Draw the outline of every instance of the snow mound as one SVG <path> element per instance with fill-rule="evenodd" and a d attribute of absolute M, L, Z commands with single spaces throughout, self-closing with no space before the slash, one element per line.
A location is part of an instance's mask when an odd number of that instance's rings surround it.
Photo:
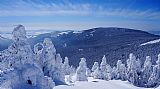
<path fill-rule="evenodd" d="M 158 43 L 160 42 L 160 39 L 155 39 L 157 40 L 153 40 L 145 43 L 143 43 L 139 46 L 144 46 L 145 45 Z"/>
<path fill-rule="evenodd" d="M 129 83 L 128 81 L 114 80 L 107 81 L 98 79 L 93 79 L 92 77 L 88 77 L 88 81 L 78 81 L 73 84 L 75 85 L 66 86 L 68 85 L 63 85 L 54 87 L 54 89 L 145 89 L 147 88 L 143 88 L 137 87 Z M 160 88 L 156 88 L 156 89 L 160 89 Z M 148 88 L 146 89 L 151 89 L 149 88 Z"/>

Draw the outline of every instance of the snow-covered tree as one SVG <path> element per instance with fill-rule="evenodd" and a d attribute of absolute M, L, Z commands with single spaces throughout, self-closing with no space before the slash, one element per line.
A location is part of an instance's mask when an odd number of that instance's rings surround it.
<path fill-rule="evenodd" d="M 112 79 L 112 75 L 111 72 L 112 74 L 112 69 L 110 65 L 108 64 L 106 67 L 106 77 L 105 75 L 106 79 L 107 80 L 111 80 Z"/>
<path fill-rule="evenodd" d="M 110 65 L 108 64 L 106 67 L 106 71 L 107 73 L 111 73 L 112 71 L 112 69 Z"/>
<path fill-rule="evenodd" d="M 76 75 L 75 77 L 76 69 L 76 68 L 72 66 L 71 66 L 69 71 L 70 71 L 69 77 L 65 79 L 67 79 L 67 82 L 72 83 L 76 81 Z"/>
<path fill-rule="evenodd" d="M 19 26 L 15 27 L 12 33 L 13 37 L 13 43 L 9 46 L 8 50 L 10 54 L 9 54 L 10 56 L 8 57 L 10 65 L 9 63 L 9 65 L 14 68 L 20 68 L 22 65 L 27 63 L 31 64 L 35 63 L 33 62 L 34 60 L 33 53 L 30 46 L 27 41 L 26 33 L 25 28 L 23 25 L 17 25 Z"/>
<path fill-rule="evenodd" d="M 120 79 L 120 74 L 121 70 L 120 69 L 122 68 L 120 68 L 122 64 L 122 62 L 123 61 L 119 60 L 117 62 L 117 79 Z"/>
<path fill-rule="evenodd" d="M 102 71 L 106 71 L 106 66 L 107 64 L 105 55 L 104 55 L 101 62 L 100 67 L 100 68 Z"/>
<path fill-rule="evenodd" d="M 79 66 L 76 71 L 76 80 L 79 81 L 87 81 L 86 68 L 87 70 L 86 59 L 85 58 L 81 58 L 81 62 L 80 60 Z"/>
<path fill-rule="evenodd" d="M 54 81 L 56 81 L 61 82 L 62 85 L 65 81 L 64 82 L 65 76 L 63 69 L 63 66 L 62 59 L 60 55 L 61 54 L 56 54 L 56 65 L 53 69 L 52 67 L 51 74 L 51 76 Z M 60 84 L 55 84 L 58 85 Z M 57 82 L 55 82 L 55 83 L 56 83 Z"/>
<path fill-rule="evenodd" d="M 139 77 L 137 73 L 136 61 L 136 57 L 132 54 L 134 53 L 130 53 L 129 58 L 127 61 L 127 77 L 128 81 L 132 83 L 133 85 L 137 85 L 138 87 L 139 83 Z"/>
<path fill-rule="evenodd" d="M 35 45 L 34 46 L 35 59 L 39 67 L 41 67 L 41 68 L 43 71 L 45 76 L 50 76 L 50 71 L 53 70 L 51 69 L 55 67 L 55 59 L 56 51 L 53 44 L 52 45 L 52 41 L 48 38 L 45 38 L 43 43 L 38 43 Z"/>
<path fill-rule="evenodd" d="M 137 72 L 139 76 L 141 73 L 142 68 L 141 67 L 142 65 L 140 60 L 139 57 L 136 61 Z"/>
<path fill-rule="evenodd" d="M 53 70 L 56 65 L 56 59 L 55 58 L 56 54 L 56 50 L 51 40 L 52 39 L 46 38 L 45 37 L 43 44 L 44 47 L 42 52 L 43 58 L 41 61 L 43 62 L 43 67 L 42 68 L 44 72 L 44 75 L 48 76 L 52 75 L 51 74 L 50 75 L 51 71 L 53 71 Z"/>
<path fill-rule="evenodd" d="M 158 60 L 156 61 L 158 69 L 160 69 L 160 53 L 158 56 Z M 160 70 L 159 71 L 160 73 Z"/>
<path fill-rule="evenodd" d="M 64 75 L 63 66 L 62 59 L 60 55 L 61 54 L 56 54 L 56 50 L 51 40 L 52 39 L 46 38 L 45 38 L 43 42 L 44 43 L 39 43 L 34 46 L 34 51 L 37 64 L 40 66 L 45 76 L 48 76 L 52 78 L 56 85 L 63 84 L 64 84 Z"/>
<path fill-rule="evenodd" d="M 107 73 L 107 68 L 106 70 L 107 64 L 106 59 L 105 55 L 104 55 L 101 62 L 100 66 L 100 70 L 101 70 L 103 75 L 102 76 L 103 79 L 106 79 Z"/>
<path fill-rule="evenodd" d="M 9 53 L 8 49 L 1 51 L 0 54 L 0 61 L 1 61 L 0 65 L 0 69 L 1 71 L 5 71 L 6 70 L 12 66 L 12 65 L 11 61 L 12 63 L 11 57 L 13 60 L 13 56 L 11 56 L 10 51 Z"/>
<path fill-rule="evenodd" d="M 126 69 L 125 64 L 121 64 L 120 67 L 120 79 L 122 80 L 126 80 L 127 78 L 126 73 Z"/>
<path fill-rule="evenodd" d="M 121 60 L 118 60 L 117 63 L 117 79 L 126 80 L 127 79 L 126 72 L 126 68 L 124 64 L 123 64 Z"/>
<path fill-rule="evenodd" d="M 61 69 L 63 65 L 62 60 L 62 58 L 60 54 L 58 54 L 60 53 L 56 54 L 56 67 L 60 69 Z"/>
<path fill-rule="evenodd" d="M 157 75 L 160 75 L 156 72 L 158 72 L 158 68 L 157 70 L 158 66 L 156 64 L 153 68 L 153 71 L 151 75 L 148 80 L 147 85 L 147 87 L 154 87 L 159 85 L 160 79 L 159 81 L 159 76 Z"/>
<path fill-rule="evenodd" d="M 98 62 L 94 62 L 94 63 L 91 70 L 93 72 L 98 68 L 96 67 L 100 67 L 99 66 Z"/>
<path fill-rule="evenodd" d="M 146 83 L 147 85 L 147 82 L 150 76 L 151 76 L 152 70 L 152 66 L 151 57 L 149 56 L 147 56 L 145 62 L 144 61 L 144 66 L 142 70 L 142 77 L 144 86 Z"/>
<path fill-rule="evenodd" d="M 69 72 L 70 70 L 70 74 L 75 74 L 76 72 L 76 68 L 71 65 Z"/>
<path fill-rule="evenodd" d="M 148 87 L 158 87 L 160 84 L 160 53 L 158 56 L 158 60 L 156 61 L 156 65 L 154 65 L 152 74 L 151 75 L 148 80 L 148 84 L 147 82 Z"/>
<path fill-rule="evenodd" d="M 7 50 L 7 55 L 5 59 L 7 59 L 8 62 L 9 60 L 8 65 L 11 67 L 4 71 L 3 72 L 0 79 L 0 87 L 6 89 L 27 89 L 31 88 L 44 89 L 51 89 L 54 87 L 54 83 L 50 77 L 47 77 L 47 80 L 45 77 L 42 70 L 37 64 L 34 58 L 35 58 L 31 49 L 30 45 L 29 45 L 27 40 L 26 33 L 24 26 L 20 25 L 16 26 L 18 27 L 15 27 L 12 33 L 13 37 L 13 43 L 9 47 Z M 48 80 L 49 78 L 49 82 Z M 3 86 L 4 85 L 6 86 Z"/>
<path fill-rule="evenodd" d="M 111 73 L 111 79 L 117 79 L 117 75 L 118 71 L 117 73 L 117 68 L 115 67 L 113 67 Z"/>
<path fill-rule="evenodd" d="M 94 70 L 93 74 L 93 78 L 98 79 L 102 79 L 103 77 L 102 71 L 100 70 L 99 65 L 96 70 Z"/>
<path fill-rule="evenodd" d="M 42 52 L 43 52 L 43 48 L 44 48 L 42 43 L 36 43 L 38 44 L 34 45 L 34 48 L 35 60 L 37 64 L 40 68 L 43 68 L 44 64 Z"/>
<path fill-rule="evenodd" d="M 89 77 L 91 76 L 91 71 L 88 67 L 86 70 L 86 74 L 88 78 Z"/>
<path fill-rule="evenodd" d="M 63 70 L 65 74 L 65 75 L 69 75 L 70 73 L 70 67 L 68 57 L 65 57 L 63 65 Z"/>

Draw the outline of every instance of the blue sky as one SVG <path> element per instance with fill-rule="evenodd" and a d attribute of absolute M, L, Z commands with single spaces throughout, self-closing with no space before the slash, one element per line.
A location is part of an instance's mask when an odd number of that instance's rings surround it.
<path fill-rule="evenodd" d="M 25 25 L 28 30 L 50 29 L 57 30 L 80 30 L 97 27 L 121 27 L 138 29 L 145 30 L 160 30 L 160 0 L 0 0 L 0 31 L 5 30 L 12 30 L 14 26 L 18 24 L 22 24 Z"/>

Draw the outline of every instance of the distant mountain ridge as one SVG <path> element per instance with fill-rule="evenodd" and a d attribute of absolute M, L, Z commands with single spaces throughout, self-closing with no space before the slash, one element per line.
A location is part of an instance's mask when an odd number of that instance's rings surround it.
<path fill-rule="evenodd" d="M 116 64 L 117 60 L 122 60 L 124 63 L 128 58 L 129 53 L 134 53 L 140 60 L 144 61 L 146 56 L 151 56 L 153 63 L 157 60 L 155 55 L 159 55 L 157 54 L 160 53 L 160 42 L 154 43 L 155 44 L 141 45 L 142 44 L 153 40 L 160 39 L 160 36 L 148 33 L 148 32 L 137 30 L 125 28 L 120 28 L 110 27 L 108 28 L 95 28 L 87 30 L 79 31 L 70 31 L 72 30 L 64 31 L 58 31 L 50 33 L 41 34 L 36 36 L 29 39 L 29 41 L 31 44 L 32 49 L 34 45 L 39 42 L 43 42 L 44 38 L 50 38 L 53 42 L 56 48 L 58 53 L 60 53 L 63 58 L 66 56 L 70 59 L 70 64 L 77 66 L 79 62 L 81 57 L 85 57 L 87 60 L 88 67 L 92 66 L 94 61 L 100 62 L 103 55 L 106 55 L 107 61 L 112 66 Z"/>
<path fill-rule="evenodd" d="M 160 35 L 160 31 L 148 31 L 148 32 L 156 35 Z"/>
<path fill-rule="evenodd" d="M 158 39 L 160 38 L 159 36 L 151 34 L 150 33 L 138 30 L 123 28 L 115 28 L 109 27 L 111 28 L 95 28 L 87 30 L 77 32 L 71 31 L 66 31 L 55 33 L 42 34 L 32 39 L 30 39 L 30 43 L 32 43 L 34 44 L 38 42 L 42 42 L 44 38 L 51 38 L 57 50 L 62 56 L 63 57 L 68 56 L 71 64 L 77 66 L 79 62 L 79 58 L 84 57 L 87 59 L 88 64 L 92 64 L 87 66 L 91 67 L 91 66 L 93 63 L 93 61 L 97 61 L 100 62 L 103 55 L 106 55 L 107 59 L 107 62 L 112 65 L 115 65 L 116 61 L 120 59 L 123 61 L 128 59 L 128 54 L 132 52 L 134 53 L 143 61 L 145 60 L 145 56 L 148 55 L 155 59 L 156 61 L 156 57 L 154 55 L 159 53 L 160 51 L 159 49 L 156 49 L 159 47 L 158 43 L 150 45 L 140 46 L 140 44 L 153 40 Z"/>

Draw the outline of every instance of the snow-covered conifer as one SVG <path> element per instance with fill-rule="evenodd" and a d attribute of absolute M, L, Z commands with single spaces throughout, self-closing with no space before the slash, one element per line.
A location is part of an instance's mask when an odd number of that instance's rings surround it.
<path fill-rule="evenodd" d="M 117 73 L 117 68 L 115 67 L 113 67 L 111 73 L 111 79 L 117 79 L 117 75 L 118 71 Z"/>
<path fill-rule="evenodd" d="M 120 72 L 121 72 L 120 68 L 122 64 L 122 62 L 123 61 L 119 60 L 117 62 L 117 79 L 120 79 Z"/>
<path fill-rule="evenodd" d="M 69 72 L 70 70 L 70 74 L 75 74 L 76 72 L 76 68 L 72 66 L 71 65 Z"/>
<path fill-rule="evenodd" d="M 125 64 L 121 64 L 120 67 L 120 79 L 122 80 L 126 80 L 127 78 L 126 73 L 126 69 Z"/>
<path fill-rule="evenodd" d="M 102 78 L 106 80 L 107 72 L 107 68 L 106 70 L 107 64 L 106 59 L 105 55 L 104 55 L 101 62 L 100 67 L 100 71 L 101 69 L 103 76 L 102 74 L 103 77 Z"/>
<path fill-rule="evenodd" d="M 34 58 L 35 58 L 32 51 L 30 46 L 27 41 L 26 32 L 24 26 L 20 25 L 16 26 L 18 27 L 15 27 L 12 33 L 13 35 L 13 40 L 14 40 L 12 44 L 11 45 L 7 50 L 8 54 L 9 53 L 7 58 L 6 58 L 9 62 L 10 69 L 9 67 L 3 74 L 0 79 L 1 83 L 0 82 L 0 87 L 6 89 L 26 89 L 30 88 L 47 89 L 51 89 L 54 87 L 54 83 L 51 78 L 49 81 L 46 80 L 42 70 L 37 64 Z M 49 78 L 51 77 L 47 77 Z M 4 85 L 6 86 L 3 86 Z M 47 87 L 48 86 L 50 87 Z"/>
<path fill-rule="evenodd" d="M 65 75 L 69 75 L 70 73 L 70 67 L 68 57 L 65 57 L 63 65 L 63 70 L 65 74 Z"/>
<path fill-rule="evenodd" d="M 38 66 L 42 69 L 44 65 L 43 57 L 42 52 L 43 52 L 43 48 L 44 48 L 42 43 L 36 43 L 38 44 L 34 45 L 34 48 L 35 60 Z"/>
<path fill-rule="evenodd" d="M 106 71 L 106 67 L 107 63 L 106 64 L 106 59 L 105 55 L 104 55 L 101 62 L 100 67 L 100 68 L 102 71 Z"/>
<path fill-rule="evenodd" d="M 63 83 L 65 82 L 64 79 L 65 79 L 65 75 L 63 70 L 63 66 L 62 59 L 59 53 L 58 55 L 57 53 L 56 58 L 56 65 L 51 71 L 51 76 L 54 81 L 60 81 Z M 56 83 L 57 82 L 55 82 L 55 83 Z"/>
<path fill-rule="evenodd" d="M 147 85 L 147 87 L 153 87 L 158 86 L 159 80 L 158 76 L 159 77 L 158 75 L 160 74 L 156 73 L 158 72 L 157 69 L 158 71 L 156 64 L 153 68 L 153 71 L 151 75 L 148 80 Z"/>
<path fill-rule="evenodd" d="M 102 71 L 100 70 L 99 65 L 96 70 L 94 70 L 93 74 L 93 78 L 98 79 L 102 79 L 103 77 Z"/>
<path fill-rule="evenodd" d="M 99 65 L 98 62 L 94 62 L 93 66 L 92 67 L 91 71 L 94 72 L 94 70 L 96 70 Z"/>
<path fill-rule="evenodd" d="M 45 76 L 51 76 L 51 74 L 52 76 L 51 71 L 53 71 L 53 70 L 56 65 L 56 61 L 55 57 L 56 55 L 56 51 L 54 46 L 51 40 L 52 39 L 46 38 L 45 38 L 43 42 L 43 48 L 41 53 L 43 54 L 39 54 L 42 56 L 41 60 L 38 61 L 40 61 L 44 64 L 42 64 L 42 69 L 44 73 Z"/>
<path fill-rule="evenodd" d="M 148 80 L 148 84 L 147 82 L 148 87 L 156 87 L 160 85 L 160 53 L 158 56 L 158 60 L 156 61 L 156 65 L 154 65 L 152 74 L 151 75 Z"/>
<path fill-rule="evenodd" d="M 76 71 L 76 80 L 79 81 L 87 81 L 86 68 L 87 70 L 86 59 L 85 58 L 81 58 L 81 62 L 80 60 L 79 66 Z"/>
<path fill-rule="evenodd" d="M 112 69 L 110 65 L 108 64 L 106 67 L 107 73 L 111 73 L 112 71 Z"/>
<path fill-rule="evenodd" d="M 118 60 L 117 63 L 117 79 L 126 80 L 127 76 L 126 75 L 126 68 L 124 64 L 123 64 L 121 60 Z"/>
<path fill-rule="evenodd" d="M 106 67 L 106 77 L 105 75 L 106 79 L 107 80 L 111 80 L 112 79 L 112 75 L 111 72 L 112 74 L 112 69 L 110 65 L 108 64 Z"/>
<path fill-rule="evenodd" d="M 142 70 L 142 77 L 144 86 L 146 83 L 147 85 L 147 82 L 150 76 L 151 76 L 152 70 L 152 66 L 151 57 L 149 56 L 147 56 L 145 62 L 144 61 L 144 66 Z"/>
<path fill-rule="evenodd" d="M 136 61 L 136 57 L 132 54 L 134 53 L 130 53 L 129 58 L 127 61 L 127 77 L 128 81 L 132 83 L 134 85 L 138 85 L 139 84 L 138 79 L 139 81 L 139 77 L 137 73 Z"/>
<path fill-rule="evenodd" d="M 91 76 L 91 71 L 88 67 L 86 70 L 86 74 L 88 78 L 89 77 Z"/>
<path fill-rule="evenodd" d="M 141 67 L 142 65 L 140 59 L 138 58 L 136 62 L 137 72 L 139 76 L 141 73 L 142 68 Z"/>
<path fill-rule="evenodd" d="M 10 66 L 16 68 L 14 67 L 20 68 L 22 65 L 27 63 L 31 64 L 35 63 L 33 62 L 34 60 L 33 53 L 30 46 L 27 41 L 26 32 L 25 27 L 22 25 L 17 25 L 19 26 L 15 27 L 12 33 L 14 42 L 10 45 L 12 46 L 9 46 L 8 50 L 10 54 L 9 58 L 7 58 L 11 60 L 9 60 L 10 62 Z"/>
<path fill-rule="evenodd" d="M 56 54 L 56 50 L 53 43 L 52 43 L 51 39 L 47 38 L 45 38 L 43 42 L 44 43 L 39 43 L 34 46 L 34 48 L 36 60 L 38 64 L 41 68 L 45 76 L 48 76 L 52 78 L 56 85 L 59 85 L 56 83 L 60 83 L 61 81 L 61 84 L 64 83 L 64 74 L 62 66 L 63 67 L 62 59 L 60 55 L 61 54 Z"/>

